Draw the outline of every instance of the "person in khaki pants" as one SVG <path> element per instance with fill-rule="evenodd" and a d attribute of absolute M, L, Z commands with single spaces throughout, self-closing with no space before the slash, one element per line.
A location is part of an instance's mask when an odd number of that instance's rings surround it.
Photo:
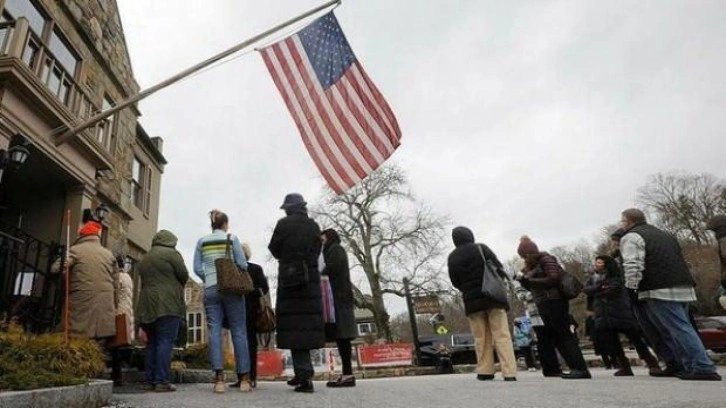
<path fill-rule="evenodd" d="M 449 275 L 453 286 L 462 292 L 466 313 L 475 342 L 477 361 L 476 378 L 482 381 L 495 379 L 494 355 L 495 349 L 499 359 L 503 376 L 505 381 L 516 381 L 516 361 L 506 312 L 510 306 L 506 303 L 502 303 L 482 294 L 481 290 L 484 268 L 484 262 L 482 254 L 496 266 L 503 275 L 502 265 L 493 252 L 486 245 L 475 243 L 474 235 L 470 229 L 461 226 L 453 229 L 452 234 L 453 241 L 456 247 L 448 257 L 448 263 Z"/>

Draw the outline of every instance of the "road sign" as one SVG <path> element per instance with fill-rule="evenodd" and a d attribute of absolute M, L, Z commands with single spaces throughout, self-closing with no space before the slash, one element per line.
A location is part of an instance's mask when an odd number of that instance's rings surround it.
<path fill-rule="evenodd" d="M 434 295 L 428 295 L 424 296 L 418 296 L 413 298 L 414 309 L 416 314 L 433 314 L 440 313 L 441 310 L 438 297 Z"/>
<path fill-rule="evenodd" d="M 435 330 L 438 335 L 445 335 L 449 333 L 449 332 L 448 328 L 443 325 L 438 325 Z"/>

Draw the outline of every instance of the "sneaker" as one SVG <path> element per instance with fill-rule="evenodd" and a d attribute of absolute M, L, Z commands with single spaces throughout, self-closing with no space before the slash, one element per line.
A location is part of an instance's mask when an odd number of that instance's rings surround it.
<path fill-rule="evenodd" d="M 172 384 L 170 383 L 166 383 L 164 384 L 157 384 L 154 390 L 156 392 L 172 392 L 176 391 L 176 387 Z"/>
<path fill-rule="evenodd" d="M 517 378 L 515 377 L 504 377 L 504 381 L 512 382 L 513 381 L 517 381 Z"/>
<path fill-rule="evenodd" d="M 341 376 L 336 380 L 327 382 L 325 386 L 333 388 L 342 387 L 355 387 L 356 383 L 356 380 L 354 376 Z"/>
<path fill-rule="evenodd" d="M 588 371 L 572 370 L 572 371 L 566 374 L 562 374 L 561 378 L 566 379 L 592 379 L 591 375 Z"/>
<path fill-rule="evenodd" d="M 312 393 L 314 392 L 314 388 L 312 380 L 299 380 L 299 385 L 295 386 L 294 392 L 303 393 Z"/>
<path fill-rule="evenodd" d="M 690 373 L 683 373 L 678 376 L 681 380 L 692 381 L 722 381 L 722 377 L 717 373 L 698 373 L 692 372 Z"/>
<path fill-rule="evenodd" d="M 537 370 L 537 369 L 533 367 L 529 367 L 531 368 L 528 368 L 528 372 L 536 372 Z"/>
<path fill-rule="evenodd" d="M 226 384 L 222 381 L 218 381 L 214 383 L 214 387 L 213 389 L 214 393 L 220 393 L 220 394 L 225 392 L 225 388 Z"/>
<path fill-rule="evenodd" d="M 141 391 L 146 392 L 150 392 L 155 390 L 155 385 L 152 383 L 144 382 L 146 383 L 142 383 L 140 386 Z"/>
<path fill-rule="evenodd" d="M 480 381 L 487 381 L 495 379 L 493 374 L 480 374 L 478 375 L 477 375 L 476 379 Z"/>
<path fill-rule="evenodd" d="M 252 387 L 249 375 L 248 374 L 244 374 L 240 380 L 240 383 L 239 388 L 241 392 L 250 392 L 252 391 Z"/>
<path fill-rule="evenodd" d="M 679 370 L 679 369 L 671 367 L 667 367 L 665 370 L 657 371 L 653 371 L 649 372 L 649 375 L 655 377 L 678 377 L 685 372 Z"/>

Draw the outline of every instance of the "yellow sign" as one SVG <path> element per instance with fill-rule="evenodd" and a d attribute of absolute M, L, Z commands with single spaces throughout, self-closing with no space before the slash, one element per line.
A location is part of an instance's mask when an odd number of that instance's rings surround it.
<path fill-rule="evenodd" d="M 435 330 L 438 335 L 445 335 L 449 333 L 449 330 L 443 325 L 438 325 Z"/>

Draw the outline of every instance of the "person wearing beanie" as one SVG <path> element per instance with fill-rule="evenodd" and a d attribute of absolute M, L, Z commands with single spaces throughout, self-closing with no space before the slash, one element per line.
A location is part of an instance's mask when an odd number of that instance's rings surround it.
<path fill-rule="evenodd" d="M 95 339 L 102 341 L 116 335 L 115 319 L 116 311 L 115 296 L 116 262 L 114 255 L 101 244 L 100 236 L 102 231 L 102 225 L 94 221 L 88 221 L 78 231 L 79 236 L 69 250 L 69 255 L 67 260 L 70 283 L 69 305 L 70 309 L 70 333 L 72 337 Z"/>
<path fill-rule="evenodd" d="M 558 286 L 563 272 L 562 268 L 556 258 L 546 252 L 541 252 L 536 244 L 527 236 L 522 236 L 516 252 L 525 260 L 525 267 L 516 277 L 523 287 L 530 291 L 544 324 L 540 327 L 534 327 L 538 340 L 538 347 L 542 368 L 542 372 L 545 377 L 560 377 L 566 379 L 589 379 L 591 376 L 575 336 L 569 327 L 570 322 L 569 301 L 561 296 Z M 555 349 L 559 351 L 570 369 L 569 373 L 563 375 L 558 361 Z"/>
<path fill-rule="evenodd" d="M 314 371 L 310 351 L 324 347 L 325 341 L 322 296 L 318 260 L 322 245 L 320 238 L 321 231 L 317 223 L 308 216 L 306 203 L 302 195 L 294 192 L 286 196 L 281 207 L 285 212 L 286 216 L 278 221 L 268 246 L 269 251 L 278 261 L 278 283 L 276 301 L 276 343 L 278 348 L 291 350 L 294 372 L 294 376 L 287 384 L 295 387 L 294 392 L 310 393 L 314 392 L 313 381 Z"/>
<path fill-rule="evenodd" d="M 504 381 L 516 381 L 517 365 L 507 317 L 508 303 L 482 293 L 484 275 L 485 261 L 492 266 L 502 279 L 506 279 L 502 265 L 492 250 L 484 244 L 476 243 L 473 232 L 468 228 L 461 226 L 452 229 L 452 239 L 455 247 L 448 257 L 448 270 L 452 285 L 462 293 L 466 314 L 474 340 L 477 360 L 476 377 L 479 381 L 493 380 L 495 376 L 495 350 L 499 360 Z"/>

